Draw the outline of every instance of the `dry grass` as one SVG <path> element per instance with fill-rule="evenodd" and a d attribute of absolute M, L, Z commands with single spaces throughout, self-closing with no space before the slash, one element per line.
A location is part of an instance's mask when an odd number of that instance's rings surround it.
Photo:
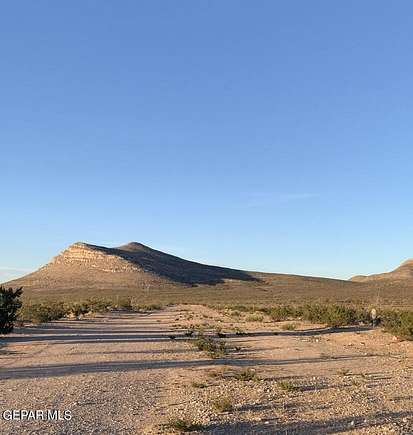
<path fill-rule="evenodd" d="M 216 411 L 221 412 L 230 412 L 233 408 L 233 402 L 231 398 L 227 397 L 223 396 L 225 397 L 220 397 L 216 398 L 211 401 L 211 404 Z"/>
<path fill-rule="evenodd" d="M 202 430 L 202 425 L 199 424 L 195 422 L 191 419 L 187 417 L 170 417 L 167 423 L 163 425 L 165 428 L 174 430 L 180 432 L 190 432 L 200 430 Z"/>

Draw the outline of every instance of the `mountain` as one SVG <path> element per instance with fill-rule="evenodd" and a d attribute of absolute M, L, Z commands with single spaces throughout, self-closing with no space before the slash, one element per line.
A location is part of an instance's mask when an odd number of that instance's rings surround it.
<path fill-rule="evenodd" d="M 399 268 L 394 276 L 403 277 L 398 280 L 380 280 L 369 277 L 356 277 L 349 281 L 288 274 L 253 272 L 208 265 L 186 260 L 151 248 L 142 244 L 134 242 L 119 247 L 111 248 L 79 242 L 70 246 L 37 271 L 3 285 L 24 288 L 24 297 L 31 299 L 57 298 L 62 299 L 83 299 L 89 297 L 117 297 L 128 296 L 147 301 L 155 299 L 165 302 L 212 303 L 289 303 L 319 300 L 340 301 L 360 300 L 371 301 L 380 293 L 388 303 L 404 303 L 408 300 L 413 302 L 413 281 L 412 277 L 413 261 L 408 262 Z"/>
<path fill-rule="evenodd" d="M 364 282 L 385 281 L 389 281 L 399 282 L 411 281 L 413 284 L 413 259 L 409 259 L 403 263 L 397 268 L 393 271 L 379 274 L 367 275 L 360 275 L 352 277 L 350 281 L 357 282 Z"/>
<path fill-rule="evenodd" d="M 271 281 L 276 277 L 298 277 L 294 275 L 288 275 L 251 272 L 203 264 L 183 259 L 151 248 L 142 244 L 134 242 L 114 248 L 93 245 L 77 241 L 38 270 L 21 278 L 11 281 L 6 285 L 23 286 L 27 290 L 45 291 L 50 289 L 95 288 L 143 288 L 149 286 L 187 286 L 227 284 L 232 282 L 241 283 L 261 283 Z M 316 282 L 320 281 L 333 282 L 340 281 L 323 278 L 300 277 L 309 282 Z"/>
<path fill-rule="evenodd" d="M 38 270 L 24 277 L 10 282 L 29 288 L 53 288 L 91 287 L 95 288 L 111 286 L 141 287 L 150 284 L 174 284 L 190 286 L 197 284 L 215 284 L 222 283 L 227 280 L 253 281 L 257 279 L 245 272 L 226 268 L 205 265 L 190 261 L 152 249 L 142 244 L 134 242 L 118 247 L 110 248 L 77 242 L 52 259 L 49 263 Z"/>

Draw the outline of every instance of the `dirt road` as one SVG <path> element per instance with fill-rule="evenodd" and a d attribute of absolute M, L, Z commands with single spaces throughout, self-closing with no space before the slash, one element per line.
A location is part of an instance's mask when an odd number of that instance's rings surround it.
<path fill-rule="evenodd" d="M 164 425 L 172 418 L 199 423 L 202 433 L 266 433 L 270 434 L 369 433 L 413 433 L 413 355 L 411 342 L 397 342 L 381 332 L 360 328 L 333 330 L 312 325 L 297 324 L 295 330 L 286 330 L 269 322 L 252 322 L 247 318 L 233 319 L 221 313 L 202 307 L 170 307 L 164 310 L 150 313 L 115 312 L 79 320 L 63 320 L 35 327 L 21 328 L 9 336 L 0 338 L 0 410 L 70 410 L 72 420 L 54 421 L 9 421 L 0 418 L 0 434 L 99 434 L 171 433 L 172 428 Z M 217 360 L 194 348 L 183 333 L 191 325 L 212 332 L 217 328 L 226 344 L 228 354 Z M 247 369 L 253 370 L 255 376 L 240 376 Z M 220 402 L 227 402 L 225 409 Z"/>

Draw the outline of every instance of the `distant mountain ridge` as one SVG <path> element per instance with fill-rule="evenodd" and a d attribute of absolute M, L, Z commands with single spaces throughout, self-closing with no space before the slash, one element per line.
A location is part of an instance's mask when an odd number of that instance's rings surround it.
<path fill-rule="evenodd" d="M 413 259 L 409 259 L 404 262 L 397 268 L 393 271 L 384 273 L 369 275 L 360 275 L 352 277 L 350 281 L 359 282 L 367 282 L 384 280 L 391 281 L 400 281 L 413 280 Z"/>
<path fill-rule="evenodd" d="M 247 281 L 256 281 L 260 279 L 244 271 L 215 266 L 206 265 L 187 260 L 156 250 L 137 242 L 133 242 L 113 248 L 78 242 L 71 245 L 48 263 L 35 272 L 13 281 L 7 284 L 21 285 L 27 288 L 45 289 L 52 287 L 57 288 L 88 287 L 95 288 L 119 285 L 121 287 L 135 287 L 140 288 L 146 285 L 183 285 L 190 286 L 200 284 L 208 284 L 213 285 L 230 280 Z"/>
<path fill-rule="evenodd" d="M 362 298 L 370 300 L 382 289 L 388 301 L 413 299 L 413 260 L 409 260 L 393 272 L 369 277 L 361 276 L 346 280 L 288 274 L 254 272 L 203 264 L 177 257 L 135 242 L 112 248 L 79 242 L 71 245 L 38 270 L 23 277 L 5 283 L 6 286 L 23 287 L 25 297 L 84 298 L 95 296 L 129 296 L 150 298 L 152 294 L 166 300 L 192 300 L 197 301 L 202 298 L 209 302 L 212 294 L 216 300 L 228 300 L 237 302 L 244 300 L 260 302 L 264 299 L 273 303 L 284 300 L 300 303 L 304 300 L 328 300 L 345 301 Z"/>

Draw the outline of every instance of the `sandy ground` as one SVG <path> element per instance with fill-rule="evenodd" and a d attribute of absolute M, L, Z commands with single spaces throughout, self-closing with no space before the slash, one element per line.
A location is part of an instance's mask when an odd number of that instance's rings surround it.
<path fill-rule="evenodd" d="M 294 322 L 295 330 L 282 329 L 286 322 L 274 323 L 265 318 L 254 321 L 246 314 L 236 317 L 200 306 L 180 306 L 150 313 L 115 312 L 79 320 L 63 320 L 40 326 L 20 328 L 13 334 L 0 338 L 0 411 L 12 409 L 45 410 L 70 410 L 73 417 L 67 421 L 10 421 L 0 418 L 0 434 L 140 434 L 173 433 L 167 423 L 177 418 L 198 424 L 198 432 L 216 434 L 328 434 L 339 433 L 380 434 L 384 433 L 413 434 L 413 343 L 394 340 L 391 335 L 361 327 L 355 327 L 333 330 L 317 325 Z M 197 349 L 183 333 L 192 327 L 215 336 L 218 330 L 227 349 L 226 356 L 215 359 Z M 253 379 L 245 380 L 240 376 L 245 369 L 254 374 Z"/>

